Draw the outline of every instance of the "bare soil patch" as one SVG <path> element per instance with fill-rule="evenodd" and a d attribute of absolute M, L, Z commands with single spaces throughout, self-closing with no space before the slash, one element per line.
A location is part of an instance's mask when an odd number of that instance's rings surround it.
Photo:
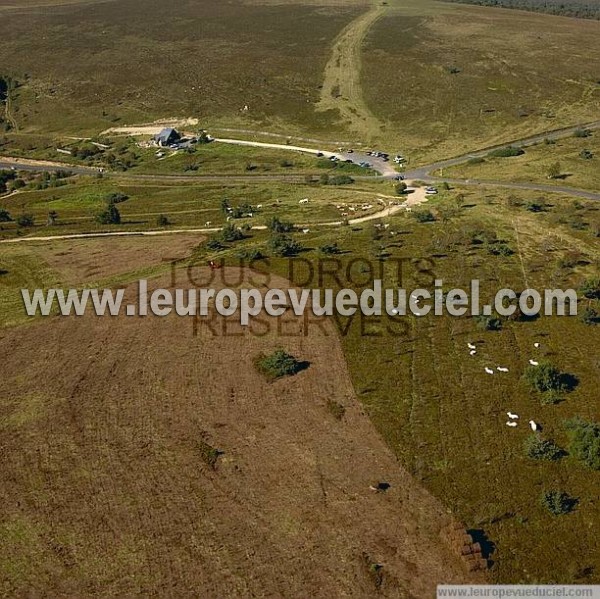
<path fill-rule="evenodd" d="M 0 479 L 0 499 L 5 508 L 0 519 L 0 592 L 12 596 L 68 597 L 167 596 L 175 592 L 180 597 L 431 597 L 438 582 L 465 582 L 471 578 L 440 541 L 439 530 L 449 521 L 445 510 L 404 471 L 380 438 L 355 397 L 335 329 L 329 322 L 309 325 L 293 317 L 279 323 L 286 336 L 276 335 L 277 321 L 260 317 L 272 333 L 253 337 L 228 320 L 225 336 L 222 322 L 200 323 L 195 337 L 189 318 L 50 318 L 33 325 L 0 333 L 0 352 L 5 374 L 0 381 L 0 443 L 4 455 Z M 268 383 L 253 367 L 254 356 L 281 347 L 311 365 L 294 377 Z M 344 407 L 342 418 L 332 414 L 327 405 L 332 401 Z M 235 286 L 239 270 L 227 269 L 227 286 Z M 380 480 L 392 485 L 383 493 L 368 489 Z M 251 286 L 246 271 L 239 285 Z M 285 281 L 273 280 L 271 286 L 285 286 Z"/>

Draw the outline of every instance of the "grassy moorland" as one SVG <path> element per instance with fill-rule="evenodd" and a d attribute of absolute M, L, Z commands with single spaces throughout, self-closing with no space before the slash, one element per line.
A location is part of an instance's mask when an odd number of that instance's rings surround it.
<path fill-rule="evenodd" d="M 181 2 L 176 9 L 159 1 L 120 0 L 104 2 L 74 3 L 51 10 L 17 7 L 2 9 L 0 64 L 23 85 L 16 90 L 15 115 L 19 129 L 34 133 L 95 133 L 120 123 L 142 122 L 159 118 L 195 116 L 201 118 L 203 124 L 221 118 L 259 128 L 273 121 L 288 123 L 290 128 L 330 129 L 331 119 L 327 114 L 315 115 L 311 106 L 317 99 L 322 70 L 327 60 L 331 41 L 343 27 L 363 10 L 358 4 L 335 7 L 295 4 L 285 6 L 241 3 Z M 33 30 L 44 31 L 43 35 L 30 35 Z M 248 113 L 239 112 L 247 105 Z"/>
<path fill-rule="evenodd" d="M 600 190 L 600 134 L 594 133 L 587 137 L 570 137 L 551 143 L 543 143 L 526 149 L 523 155 L 505 158 L 489 156 L 482 160 L 473 160 L 462 165 L 444 170 L 444 176 L 471 179 L 489 179 L 539 183 L 566 186 L 594 191 Z"/>
<path fill-rule="evenodd" d="M 386 136 L 395 139 L 400 149 L 411 150 L 414 160 L 455 155 L 503 141 L 521 138 L 533 133 L 596 120 L 600 103 L 600 75 L 596 66 L 600 57 L 600 23 L 531 13 L 517 13 L 500 9 L 444 3 L 412 2 L 407 0 L 393 4 L 393 8 L 373 26 L 367 38 L 363 58 L 363 89 L 372 111 L 387 125 Z"/>

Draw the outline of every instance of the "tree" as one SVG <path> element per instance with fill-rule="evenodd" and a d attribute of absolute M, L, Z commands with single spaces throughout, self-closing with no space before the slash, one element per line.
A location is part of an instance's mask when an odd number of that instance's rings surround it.
<path fill-rule="evenodd" d="M 402 195 L 406 192 L 407 188 L 407 184 L 405 182 L 401 181 L 402 182 L 398 182 L 395 186 L 395 189 L 396 195 Z"/>
<path fill-rule="evenodd" d="M 47 223 L 48 226 L 53 226 L 57 224 L 58 218 L 58 214 L 56 211 L 52 210 L 48 212 Z"/>
<path fill-rule="evenodd" d="M 565 423 L 568 437 L 570 442 L 569 449 L 570 453 L 583 463 L 589 468 L 595 470 L 600 470 L 600 423 L 586 421 L 579 417 L 570 420 Z"/>
<path fill-rule="evenodd" d="M 111 202 L 107 204 L 105 209 L 96 215 L 96 221 L 100 224 L 104 225 L 115 224 L 121 224 L 121 216 L 119 211 L 114 203 Z"/>
<path fill-rule="evenodd" d="M 17 223 L 19 227 L 33 227 L 34 225 L 34 219 L 33 215 L 26 213 L 24 213 L 17 218 Z"/>
<path fill-rule="evenodd" d="M 267 225 L 270 230 L 275 233 L 288 233 L 293 231 L 294 227 L 293 223 L 289 222 L 283 221 L 277 217 L 273 217 L 268 223 Z"/>
<path fill-rule="evenodd" d="M 277 233 L 270 239 L 268 244 L 270 249 L 275 256 L 286 257 L 293 256 L 300 252 L 303 248 L 301 244 L 288 235 Z"/>
<path fill-rule="evenodd" d="M 560 162 L 557 161 L 549 166 L 548 169 L 547 177 L 550 179 L 556 179 L 560 178 L 561 174 L 561 166 Z"/>
<path fill-rule="evenodd" d="M 9 212 L 5 209 L 0 209 L 0 222 L 10 222 L 13 220 Z"/>
<path fill-rule="evenodd" d="M 244 234 L 239 228 L 232 224 L 228 223 L 222 228 L 220 235 L 222 242 L 234 242 L 240 240 L 244 238 Z"/>

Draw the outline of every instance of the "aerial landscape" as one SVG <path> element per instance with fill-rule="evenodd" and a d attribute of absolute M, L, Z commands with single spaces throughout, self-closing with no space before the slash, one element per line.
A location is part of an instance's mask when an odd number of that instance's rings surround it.
<path fill-rule="evenodd" d="M 445 596 L 441 587 L 574 585 L 600 593 L 600 0 L 0 0 L 0 448 L 0 596 L 10 598 L 424 598 Z"/>

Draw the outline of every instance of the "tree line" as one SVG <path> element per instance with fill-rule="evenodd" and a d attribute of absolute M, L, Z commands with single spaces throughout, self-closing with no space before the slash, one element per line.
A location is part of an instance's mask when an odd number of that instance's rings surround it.
<path fill-rule="evenodd" d="M 577 18 L 600 20 L 600 0 L 447 0 L 445 1 L 484 6 L 506 8 L 523 10 Z"/>

